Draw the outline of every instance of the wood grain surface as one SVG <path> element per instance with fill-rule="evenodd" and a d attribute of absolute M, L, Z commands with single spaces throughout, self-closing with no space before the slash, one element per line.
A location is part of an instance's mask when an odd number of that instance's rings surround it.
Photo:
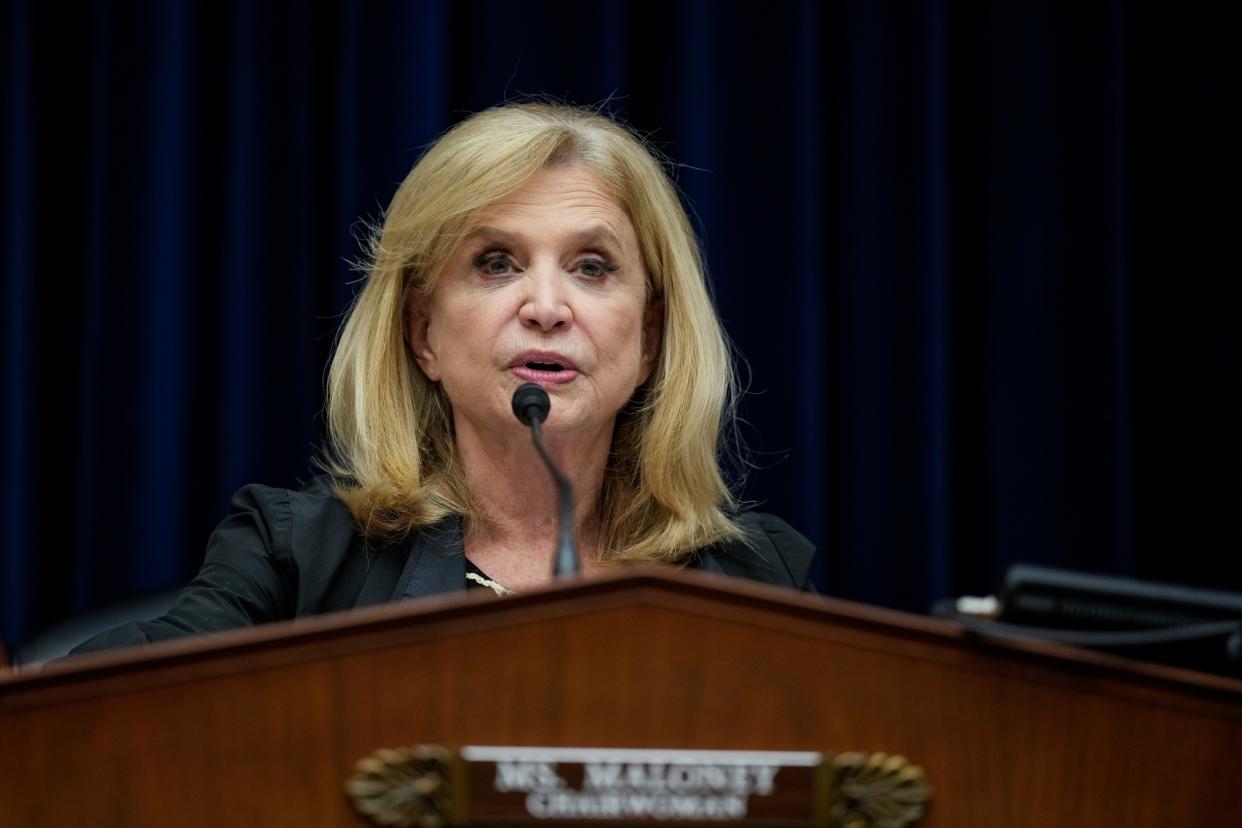
<path fill-rule="evenodd" d="M 691 573 L 642 570 L 500 599 L 476 594 L 394 605 L 70 660 L 39 672 L 0 675 L 0 826 L 366 825 L 342 792 L 356 762 L 378 748 L 420 744 L 880 751 L 901 754 L 923 768 L 934 792 L 925 826 L 1242 826 L 1237 796 L 1242 789 L 1242 683 L 1045 644 L 979 641 L 945 622 Z"/>

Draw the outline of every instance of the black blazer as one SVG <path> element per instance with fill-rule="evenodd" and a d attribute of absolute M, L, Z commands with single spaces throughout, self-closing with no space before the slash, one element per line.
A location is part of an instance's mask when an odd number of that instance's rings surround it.
<path fill-rule="evenodd" d="M 145 643 L 286 619 L 464 590 L 466 566 L 459 519 L 452 517 L 396 542 L 378 545 L 362 536 L 351 513 L 333 492 L 327 478 L 319 478 L 300 491 L 252 485 L 240 489 L 233 497 L 230 513 L 211 536 L 202 568 L 165 615 L 150 621 L 128 623 L 93 637 L 72 650 L 77 653 Z M 687 567 L 810 591 L 809 570 L 815 551 L 810 542 L 778 517 L 750 512 L 739 517 L 751 543 L 731 542 L 700 549 L 687 561 Z"/>

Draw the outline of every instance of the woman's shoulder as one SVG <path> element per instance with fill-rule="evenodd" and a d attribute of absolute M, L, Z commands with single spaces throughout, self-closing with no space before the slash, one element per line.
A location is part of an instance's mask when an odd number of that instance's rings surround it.
<path fill-rule="evenodd" d="M 804 536 L 781 518 L 769 513 L 749 511 L 736 516 L 735 520 L 744 533 L 742 538 L 713 546 L 703 552 L 712 557 L 726 574 L 775 585 L 792 587 L 801 590 L 814 590 L 810 578 L 811 565 L 816 552 L 815 546 Z"/>
<path fill-rule="evenodd" d="M 325 475 L 314 477 L 298 488 L 285 488 L 256 483 L 244 485 L 233 494 L 229 510 L 231 515 L 252 515 L 256 524 L 270 533 L 273 549 L 286 548 L 300 540 L 299 535 L 308 534 L 311 538 L 338 535 L 352 535 L 356 527 L 352 514 L 336 494 L 333 478 Z"/>
<path fill-rule="evenodd" d="M 331 511 L 345 506 L 336 495 L 334 479 L 327 475 L 317 475 L 291 489 L 259 483 L 249 483 L 236 490 L 233 496 L 233 505 L 245 508 L 256 508 L 273 513 L 295 509 L 305 513 L 313 513 L 319 511 Z"/>
<path fill-rule="evenodd" d="M 335 493 L 332 478 L 315 477 L 297 489 L 253 483 L 242 486 L 233 494 L 227 515 L 208 539 L 205 565 L 223 565 L 240 572 L 272 571 L 299 593 L 298 614 L 322 602 L 318 593 L 327 589 L 358 546 L 360 537 L 353 515 Z"/>

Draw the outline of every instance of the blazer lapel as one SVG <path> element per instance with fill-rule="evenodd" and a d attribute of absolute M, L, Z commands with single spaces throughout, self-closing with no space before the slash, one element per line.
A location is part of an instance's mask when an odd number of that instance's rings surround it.
<path fill-rule="evenodd" d="M 412 541 L 401 543 L 388 544 L 377 551 L 367 551 L 365 538 L 356 542 L 357 548 L 350 549 L 350 554 L 360 557 L 366 556 L 370 558 L 366 571 L 365 580 L 354 604 L 355 608 L 377 605 L 393 600 L 393 585 L 401 580 L 402 574 L 408 566 Z"/>
<path fill-rule="evenodd" d="M 450 516 L 436 524 L 419 531 L 415 537 L 404 569 L 389 600 L 397 601 L 465 590 L 465 560 L 460 521 L 457 516 Z"/>

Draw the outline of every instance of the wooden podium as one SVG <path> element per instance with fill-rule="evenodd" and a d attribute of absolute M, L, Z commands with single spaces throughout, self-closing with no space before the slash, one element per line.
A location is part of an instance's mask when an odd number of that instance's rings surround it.
<path fill-rule="evenodd" d="M 933 793 L 924 826 L 1242 826 L 1242 682 L 1047 645 L 975 640 L 950 623 L 690 572 L 639 569 L 501 599 L 477 593 L 379 607 L 82 658 L 0 678 L 0 826 L 366 826 L 343 789 L 359 760 L 379 749 L 422 744 L 883 752 L 902 755 L 922 768 Z"/>

